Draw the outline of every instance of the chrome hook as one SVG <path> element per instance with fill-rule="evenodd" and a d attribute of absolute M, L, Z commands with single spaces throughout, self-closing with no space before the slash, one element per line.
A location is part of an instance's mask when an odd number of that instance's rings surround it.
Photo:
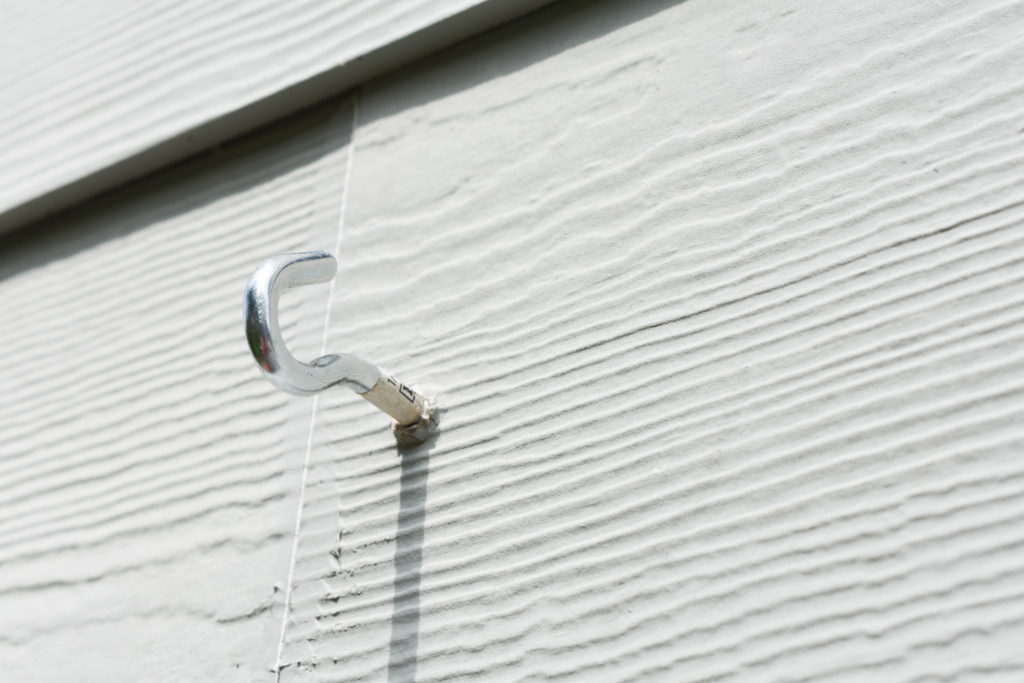
<path fill-rule="evenodd" d="M 399 382 L 376 366 L 351 354 L 332 354 L 319 357 L 308 363 L 300 362 L 289 352 L 281 334 L 277 313 L 280 294 L 288 288 L 330 281 L 337 273 L 337 261 L 324 250 L 281 255 L 264 261 L 254 272 L 247 285 L 244 300 L 244 327 L 250 350 L 264 375 L 281 390 L 296 395 L 310 395 L 336 385 L 346 385 L 395 419 L 399 434 L 423 442 L 426 433 L 420 427 L 430 427 L 433 408 L 427 399 L 406 385 Z"/>

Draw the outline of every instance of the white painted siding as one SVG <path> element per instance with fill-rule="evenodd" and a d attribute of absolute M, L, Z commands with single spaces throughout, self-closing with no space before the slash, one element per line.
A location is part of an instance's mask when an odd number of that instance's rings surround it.
<path fill-rule="evenodd" d="M 282 123 L 242 145 L 122 190 L 0 242 L 0 384 L 0 664 L 13 680 L 268 680 L 279 663 L 281 681 L 778 680 L 1019 681 L 1024 675 L 1024 419 L 1024 83 L 1024 3 L 953 0 L 930 3 L 662 0 L 637 2 L 566 2 L 363 87 L 353 108 L 334 105 Z M 381 413 L 344 390 L 326 392 L 315 402 L 283 396 L 257 374 L 241 336 L 240 292 L 251 269 L 264 257 L 303 247 L 332 248 L 340 237 L 340 271 L 328 311 L 325 286 L 295 294 L 284 310 L 295 355 L 355 352 L 440 395 L 446 410 L 436 442 L 399 454 Z"/>
<path fill-rule="evenodd" d="M 288 571 L 301 462 L 312 406 L 274 391 L 257 373 L 242 334 L 241 297 L 247 276 L 267 254 L 317 246 L 334 239 L 351 112 L 335 103 L 232 146 L 217 155 L 176 168 L 98 200 L 28 234 L 0 242 L 0 359 L 0 663 L 5 681 L 249 681 L 270 679 L 280 630 L 282 593 Z M 321 341 L 325 301 L 315 290 L 291 296 L 284 320 L 298 351 L 314 353 Z"/>
<path fill-rule="evenodd" d="M 339 282 L 328 350 L 355 350 L 441 393 L 448 408 L 437 444 L 399 459 L 380 415 L 343 391 L 322 397 L 317 417 L 282 680 L 790 680 L 1020 680 L 1024 673 L 1024 419 L 1024 88 L 1024 4 L 694 2 L 604 3 L 559 8 L 367 88 L 360 101 Z"/>
<path fill-rule="evenodd" d="M 549 0 L 250 0 L 222 2 L 199 0 L 94 0 L 70 3 L 53 0 L 0 2 L 0 26 L 4 45 L 0 60 L 0 233 L 298 110 L 396 66 L 543 5 Z"/>

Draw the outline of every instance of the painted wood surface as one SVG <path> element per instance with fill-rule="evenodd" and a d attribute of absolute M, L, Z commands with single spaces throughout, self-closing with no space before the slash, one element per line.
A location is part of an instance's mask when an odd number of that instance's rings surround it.
<path fill-rule="evenodd" d="M 335 95 L 367 79 L 543 5 L 548 0 L 329 0 L 210 2 L 198 0 L 98 0 L 85 3 L 37 0 L 0 3 L 4 50 L 0 54 L 0 232 L 16 227 Z"/>
<path fill-rule="evenodd" d="M 268 255 L 334 244 L 352 108 L 334 103 L 90 203 L 41 227 L 0 241 L 0 553 L 0 678 L 11 681 L 272 681 L 311 404 L 283 395 L 262 378 L 245 345 L 241 316 L 242 293 L 249 274 Z M 321 346 L 326 307 L 320 290 L 286 296 L 282 327 L 298 354 L 314 355 Z"/>
<path fill-rule="evenodd" d="M 282 659 L 281 681 L 750 680 L 1020 681 L 1024 675 L 1024 248 L 1024 2 L 812 3 L 689 0 L 566 4 L 365 88 L 361 99 L 327 351 L 360 353 L 440 396 L 447 408 L 437 442 L 399 455 L 381 414 L 346 392 L 325 393 L 318 403 Z"/>

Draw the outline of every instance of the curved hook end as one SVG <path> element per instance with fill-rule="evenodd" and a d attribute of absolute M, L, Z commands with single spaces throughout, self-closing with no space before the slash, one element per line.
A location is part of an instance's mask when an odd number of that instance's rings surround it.
<path fill-rule="evenodd" d="M 316 393 L 336 384 L 346 384 L 360 393 L 368 391 L 379 379 L 379 370 L 374 366 L 348 354 L 324 356 L 310 363 L 304 363 L 294 358 L 287 348 L 280 331 L 277 313 L 278 302 L 282 292 L 292 287 L 331 281 L 337 271 L 337 261 L 325 251 L 312 251 L 287 254 L 271 258 L 263 262 L 252 275 L 246 287 L 243 310 L 245 332 L 249 347 L 257 363 L 267 378 L 279 388 L 291 394 L 306 395 Z"/>

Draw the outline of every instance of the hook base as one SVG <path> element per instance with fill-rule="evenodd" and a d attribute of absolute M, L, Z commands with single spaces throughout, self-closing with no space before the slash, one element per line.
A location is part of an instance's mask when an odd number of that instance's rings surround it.
<path fill-rule="evenodd" d="M 400 382 L 387 372 L 381 370 L 379 379 L 369 391 L 360 395 L 376 407 L 394 418 L 393 430 L 400 446 L 418 445 L 430 439 L 437 430 L 438 414 L 436 402 L 429 399 L 407 385 Z"/>
<path fill-rule="evenodd" d="M 410 424 L 402 425 L 394 423 L 392 429 L 399 447 L 411 448 L 422 444 L 430 440 L 437 434 L 440 416 L 440 410 L 436 402 L 428 399 L 424 401 L 424 407 L 420 419 Z"/>

